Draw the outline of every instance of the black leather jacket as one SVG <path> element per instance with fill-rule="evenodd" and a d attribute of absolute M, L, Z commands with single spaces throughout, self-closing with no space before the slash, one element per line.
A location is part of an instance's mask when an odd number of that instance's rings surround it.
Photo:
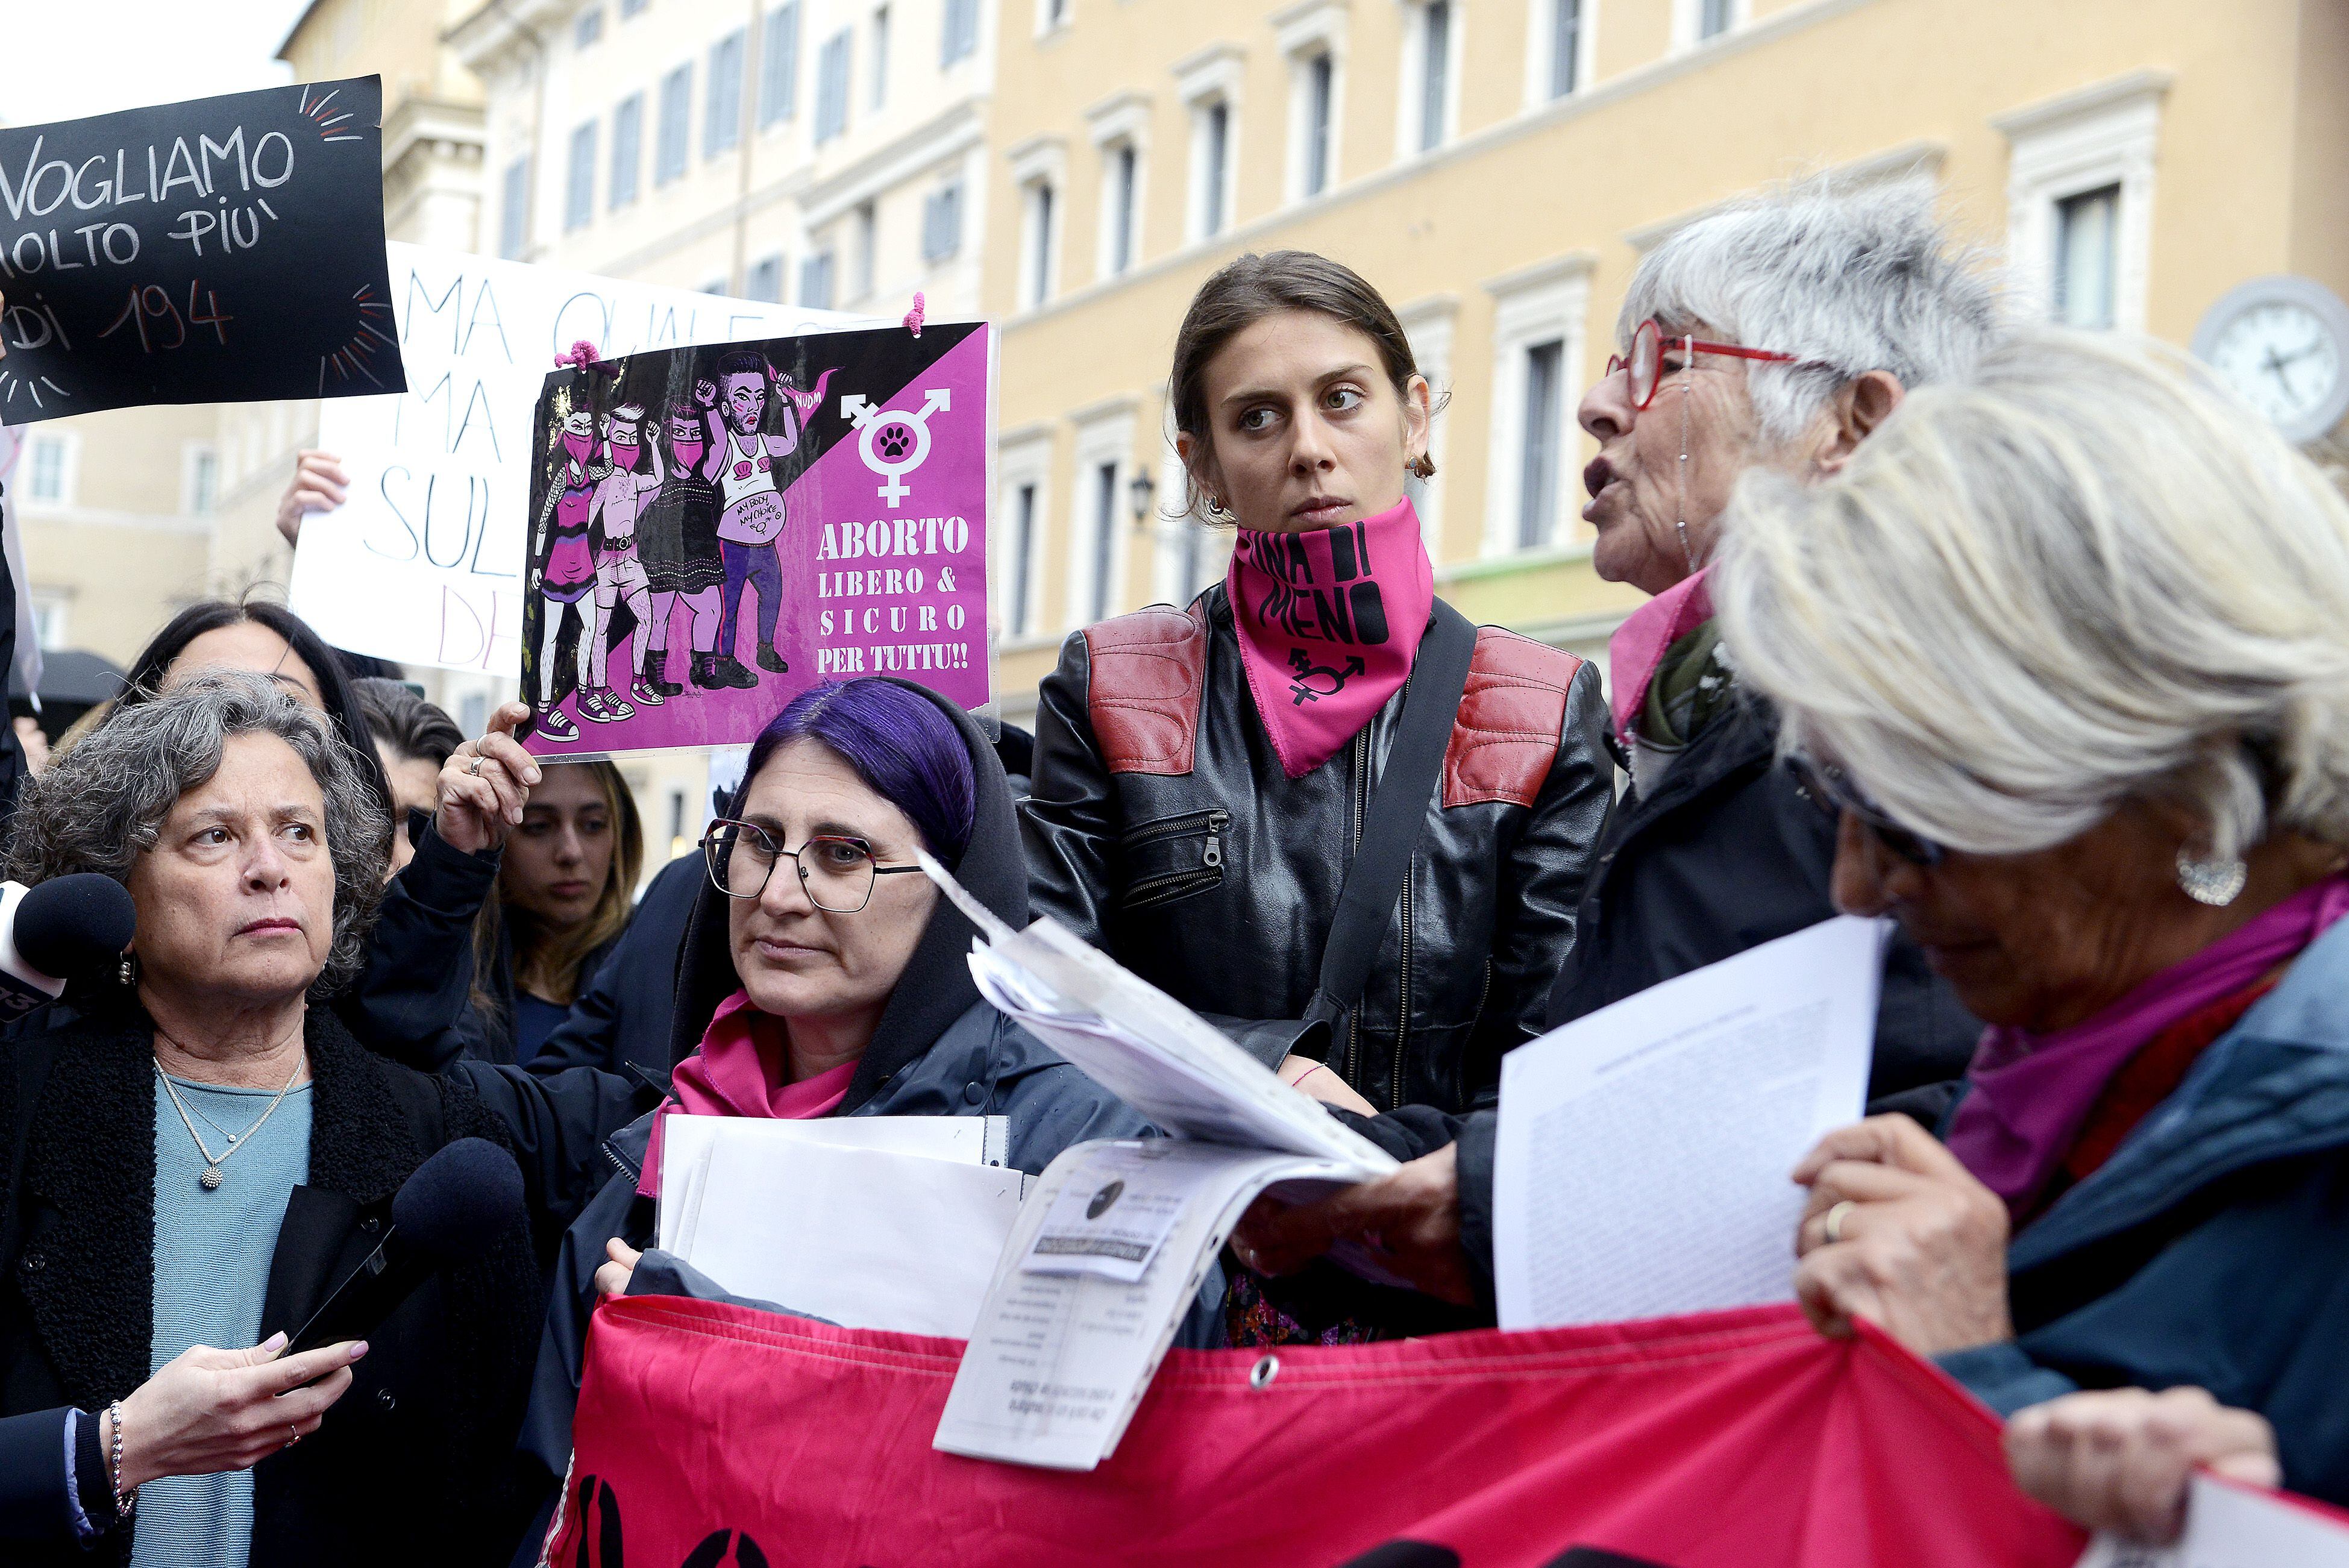
<path fill-rule="evenodd" d="M 1184 774 L 1111 773 L 1091 721 L 1088 635 L 1072 634 L 1040 691 L 1031 793 L 1021 808 L 1033 904 L 1194 1009 L 1213 1017 L 1269 1065 L 1296 1047 L 1326 1061 L 1376 1106 L 1467 1107 L 1496 1082 L 1500 1054 L 1537 1032 L 1554 977 L 1574 938 L 1576 907 L 1612 800 L 1613 765 L 1603 745 L 1605 713 L 1597 667 L 1585 664 L 1569 684 L 1557 745 L 1526 807 L 1506 799 L 1432 800 L 1409 876 L 1361 1000 L 1335 1041 L 1299 1037 L 1340 890 L 1402 707 L 1399 691 L 1346 748 L 1304 777 L 1288 779 L 1253 707 L 1223 586 L 1200 596 L 1209 620 L 1193 766 Z"/>

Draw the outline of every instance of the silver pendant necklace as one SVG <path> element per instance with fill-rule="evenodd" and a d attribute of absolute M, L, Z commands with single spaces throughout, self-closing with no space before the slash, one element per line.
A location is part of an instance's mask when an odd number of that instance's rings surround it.
<path fill-rule="evenodd" d="M 182 1101 L 159 1057 L 155 1063 L 158 1078 L 206 1163 L 197 1181 L 205 1191 L 218 1190 L 225 1179 L 221 1168 L 227 1159 L 247 1145 L 288 1094 L 301 1074 L 305 1058 L 299 1054 L 286 1081 L 261 1114 L 242 1134 L 227 1133 L 228 1147 L 216 1156 L 197 1130 L 187 1104 Z M 204 1120 L 217 1131 L 222 1130 L 207 1117 Z"/>

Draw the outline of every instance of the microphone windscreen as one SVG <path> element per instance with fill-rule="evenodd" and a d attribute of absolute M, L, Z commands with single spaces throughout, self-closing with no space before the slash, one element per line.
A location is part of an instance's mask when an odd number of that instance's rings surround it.
<path fill-rule="evenodd" d="M 123 885 L 100 872 L 83 872 L 51 878 L 30 888 L 16 907 L 12 934 L 18 953 L 32 969 L 57 980 L 99 974 L 116 965 L 136 933 L 136 914 L 131 896 Z"/>
<path fill-rule="evenodd" d="M 393 1197 L 390 1218 L 400 1240 L 443 1263 L 463 1262 L 481 1255 L 524 1219 L 523 1180 L 512 1152 L 481 1137 L 455 1140 L 430 1156 L 409 1177 Z"/>

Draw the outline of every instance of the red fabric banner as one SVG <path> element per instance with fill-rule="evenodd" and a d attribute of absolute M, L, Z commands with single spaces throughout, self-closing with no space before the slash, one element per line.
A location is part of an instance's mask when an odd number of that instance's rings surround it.
<path fill-rule="evenodd" d="M 1256 1351 L 1170 1353 L 1113 1456 L 1089 1475 L 1043 1470 L 938 1454 L 930 1445 L 962 1347 L 960 1342 L 844 1329 L 716 1304 L 644 1296 L 603 1305 L 591 1325 L 571 1476 L 548 1555 L 561 1568 L 1041 1568 L 1083 1564 L 1438 1568 L 2072 1568 L 2085 1537 L 2013 1491 L 2000 1454 L 1997 1420 L 1937 1370 L 1875 1334 L 1847 1344 L 1820 1339 L 1790 1306 L 1625 1325 L 1280 1351 L 1268 1381 Z"/>

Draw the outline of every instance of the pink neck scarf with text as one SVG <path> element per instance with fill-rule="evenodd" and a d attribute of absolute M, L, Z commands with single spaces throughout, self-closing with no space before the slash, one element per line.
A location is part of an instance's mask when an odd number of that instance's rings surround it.
<path fill-rule="evenodd" d="M 1433 603 L 1432 567 L 1413 502 L 1407 498 L 1392 509 L 1356 522 L 1299 533 L 1239 530 L 1226 580 L 1244 668 L 1260 716 L 1287 776 L 1296 779 L 1319 766 L 1359 733 L 1408 677 Z"/>

